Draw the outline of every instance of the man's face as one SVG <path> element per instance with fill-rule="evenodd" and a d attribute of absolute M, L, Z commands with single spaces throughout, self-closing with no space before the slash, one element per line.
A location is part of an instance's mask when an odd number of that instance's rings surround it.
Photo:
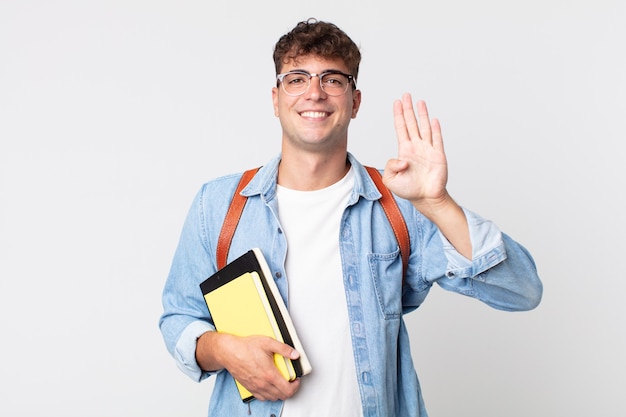
<path fill-rule="evenodd" d="M 281 85 L 273 88 L 272 93 L 275 114 L 280 120 L 283 131 L 283 147 L 314 151 L 332 151 L 347 148 L 347 132 L 350 120 L 356 117 L 361 102 L 361 93 L 350 85 L 344 94 L 337 96 L 331 96 L 324 92 L 320 85 L 319 77 L 313 77 L 307 91 L 300 96 L 291 96 L 286 94 Z M 318 74 L 330 70 L 337 70 L 348 74 L 348 69 L 342 60 L 328 60 L 313 56 L 305 56 L 283 66 L 281 73 L 285 73 L 293 70 L 303 70 L 311 74 Z"/>

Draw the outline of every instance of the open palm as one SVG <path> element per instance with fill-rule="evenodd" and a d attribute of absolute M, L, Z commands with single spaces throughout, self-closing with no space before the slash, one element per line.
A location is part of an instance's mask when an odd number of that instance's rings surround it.
<path fill-rule="evenodd" d="M 418 204 L 431 204 L 446 198 L 446 186 L 448 172 L 440 125 L 437 119 L 430 120 L 425 102 L 417 101 L 417 117 L 414 109 L 410 94 L 406 93 L 401 100 L 394 101 L 394 121 L 398 142 L 398 158 L 389 160 L 384 173 L 384 181 L 387 187 L 397 195 Z"/>

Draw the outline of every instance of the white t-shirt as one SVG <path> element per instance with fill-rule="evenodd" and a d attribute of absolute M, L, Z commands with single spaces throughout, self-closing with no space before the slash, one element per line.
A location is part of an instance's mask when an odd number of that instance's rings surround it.
<path fill-rule="evenodd" d="M 303 377 L 299 391 L 285 402 L 281 417 L 314 417 L 325 416 L 362 417 L 362 409 L 354 361 L 339 247 L 340 221 L 353 188 L 354 174 L 351 168 L 347 175 L 340 181 L 324 189 L 312 191 L 297 191 L 278 186 L 277 194 L 280 220 L 288 243 L 286 267 L 289 290 L 289 309 L 295 326 L 313 369 L 311 373 Z"/>

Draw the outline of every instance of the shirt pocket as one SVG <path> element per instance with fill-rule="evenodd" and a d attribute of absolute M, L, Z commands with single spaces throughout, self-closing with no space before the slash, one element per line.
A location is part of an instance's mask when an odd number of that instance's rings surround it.
<path fill-rule="evenodd" d="M 385 320 L 399 319 L 402 313 L 402 262 L 399 247 L 395 252 L 389 253 L 373 253 L 368 256 L 369 265 L 377 300 L 382 314 Z"/>

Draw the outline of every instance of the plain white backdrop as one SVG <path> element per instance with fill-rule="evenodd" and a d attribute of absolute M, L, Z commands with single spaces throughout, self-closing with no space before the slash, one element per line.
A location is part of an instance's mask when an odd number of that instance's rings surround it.
<path fill-rule="evenodd" d="M 626 3 L 620 0 L 438 1 L 319 1 L 303 3 L 277 1 L 65 0 L 0 0 L 0 416 L 205 416 L 212 383 L 197 384 L 180 373 L 166 351 L 156 324 L 161 311 L 160 295 L 186 211 L 200 185 L 211 178 L 264 163 L 279 151 L 280 129 L 272 110 L 270 91 L 275 82 L 271 52 L 276 39 L 308 16 L 337 23 L 361 46 L 363 57 L 358 87 L 364 92 L 361 111 L 352 125 L 349 148 L 363 163 L 382 166 L 396 151 L 391 102 L 406 91 L 428 102 L 432 115 L 441 119 L 450 169 L 449 190 L 461 204 L 493 220 L 533 253 L 546 289 L 542 305 L 530 313 L 504 313 L 435 287 L 423 307 L 408 317 L 413 352 L 431 417 L 621 416 L 626 375 L 624 240 L 625 185 L 624 150 L 626 111 Z"/>

